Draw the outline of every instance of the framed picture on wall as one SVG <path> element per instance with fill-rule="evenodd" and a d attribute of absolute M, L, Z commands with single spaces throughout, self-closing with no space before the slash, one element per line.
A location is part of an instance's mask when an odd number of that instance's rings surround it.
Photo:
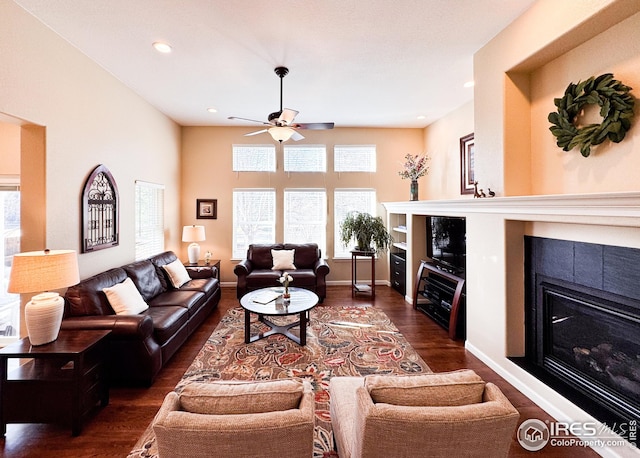
<path fill-rule="evenodd" d="M 474 189 L 475 178 L 474 171 L 474 156 L 475 152 L 474 133 L 472 133 L 461 138 L 460 139 L 461 176 L 461 194 L 474 194 Z"/>
<path fill-rule="evenodd" d="M 217 219 L 217 199 L 197 199 L 197 210 L 196 219 Z"/>

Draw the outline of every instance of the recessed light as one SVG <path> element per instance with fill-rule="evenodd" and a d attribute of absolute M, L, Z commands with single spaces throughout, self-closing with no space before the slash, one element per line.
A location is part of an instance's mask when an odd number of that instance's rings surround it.
<path fill-rule="evenodd" d="M 155 42 L 154 41 L 153 46 L 155 50 L 161 53 L 169 53 L 172 51 L 172 47 L 168 44 L 163 42 L 157 41 L 159 42 Z"/>
<path fill-rule="evenodd" d="M 424 115 L 418 115 L 417 118 L 418 120 L 422 120 L 426 119 L 426 116 Z"/>
<path fill-rule="evenodd" d="M 475 86 L 475 82 L 473 81 L 467 81 L 469 82 L 465 82 L 463 86 L 466 88 L 470 88 Z"/>
<path fill-rule="evenodd" d="M 209 107 L 208 109 L 207 107 L 207 111 L 210 113 L 217 113 L 217 109 L 213 107 Z"/>

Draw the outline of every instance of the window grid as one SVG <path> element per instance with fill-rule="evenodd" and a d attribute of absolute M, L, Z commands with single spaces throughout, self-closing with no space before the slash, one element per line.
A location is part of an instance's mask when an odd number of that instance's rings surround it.
<path fill-rule="evenodd" d="M 343 188 L 334 190 L 334 258 L 349 258 L 351 249 L 353 248 L 353 244 L 349 244 L 345 247 L 342 242 L 340 235 L 340 225 L 349 212 L 355 211 L 368 213 L 374 216 L 376 215 L 376 193 L 375 189 L 352 188 L 352 189 Z"/>
<path fill-rule="evenodd" d="M 149 183 L 141 181 L 135 181 L 135 209 L 136 213 L 135 222 L 135 260 L 142 260 L 164 251 L 164 186 L 159 184 Z"/>
<path fill-rule="evenodd" d="M 233 193 L 233 241 L 232 258 L 237 259 L 242 259 L 246 257 L 248 245 L 256 243 L 275 244 L 276 196 L 275 189 L 235 189 Z"/>
<path fill-rule="evenodd" d="M 326 190 L 322 189 L 285 189 L 284 194 L 284 241 L 288 243 L 317 243 L 323 254 L 326 253 L 326 241 L 327 207 Z"/>
<path fill-rule="evenodd" d="M 276 172 L 276 150 L 274 145 L 232 145 L 233 159 L 233 171 L 238 172 Z"/>
<path fill-rule="evenodd" d="M 376 145 L 336 145 L 334 148 L 334 172 L 376 172 Z"/>
<path fill-rule="evenodd" d="M 284 172 L 326 172 L 326 147 L 323 145 L 285 145 L 283 150 L 284 152 Z"/>

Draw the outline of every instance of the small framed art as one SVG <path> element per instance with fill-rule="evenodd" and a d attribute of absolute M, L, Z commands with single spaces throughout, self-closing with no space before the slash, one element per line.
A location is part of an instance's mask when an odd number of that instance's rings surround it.
<path fill-rule="evenodd" d="M 196 214 L 196 219 L 217 219 L 217 199 L 197 199 Z"/>
<path fill-rule="evenodd" d="M 474 156 L 475 152 L 474 133 L 472 133 L 461 138 L 460 139 L 461 176 L 461 194 L 474 194 L 474 189 L 475 178 L 474 171 Z"/>

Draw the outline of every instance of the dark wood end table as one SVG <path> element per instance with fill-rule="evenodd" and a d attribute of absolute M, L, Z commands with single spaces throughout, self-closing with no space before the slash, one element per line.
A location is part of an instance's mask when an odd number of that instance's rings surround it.
<path fill-rule="evenodd" d="M 376 251 L 371 251 L 351 250 L 352 276 L 352 297 L 359 293 L 364 293 L 369 295 L 373 298 L 375 298 L 375 273 Z M 371 284 L 366 284 L 358 282 L 357 266 L 358 258 L 369 258 L 371 263 Z"/>
<path fill-rule="evenodd" d="M 104 407 L 109 403 L 109 392 L 105 367 L 106 336 L 112 331 L 108 330 L 61 330 L 56 341 L 33 347 L 27 337 L 19 341 L 0 349 L 0 432 L 5 436 L 7 423 L 49 423 L 70 422 L 73 436 L 77 436 L 81 433 L 83 418 L 99 403 Z M 10 373 L 8 361 L 13 358 L 20 359 L 29 359 Z"/>
<path fill-rule="evenodd" d="M 306 346 L 306 330 L 309 319 L 309 311 L 318 304 L 319 298 L 314 292 L 301 288 L 289 287 L 291 297 L 287 305 L 281 296 L 266 303 L 258 302 L 270 294 L 282 293 L 283 287 L 260 289 L 247 293 L 240 299 L 240 303 L 245 312 L 245 343 L 250 343 L 277 333 L 284 335 L 301 346 Z M 267 331 L 251 336 L 250 327 L 251 313 L 258 314 L 258 319 L 271 328 Z M 283 326 L 279 326 L 264 317 L 266 316 L 285 316 L 299 314 L 299 320 Z M 290 328 L 300 325 L 300 338 L 290 332 Z"/>

